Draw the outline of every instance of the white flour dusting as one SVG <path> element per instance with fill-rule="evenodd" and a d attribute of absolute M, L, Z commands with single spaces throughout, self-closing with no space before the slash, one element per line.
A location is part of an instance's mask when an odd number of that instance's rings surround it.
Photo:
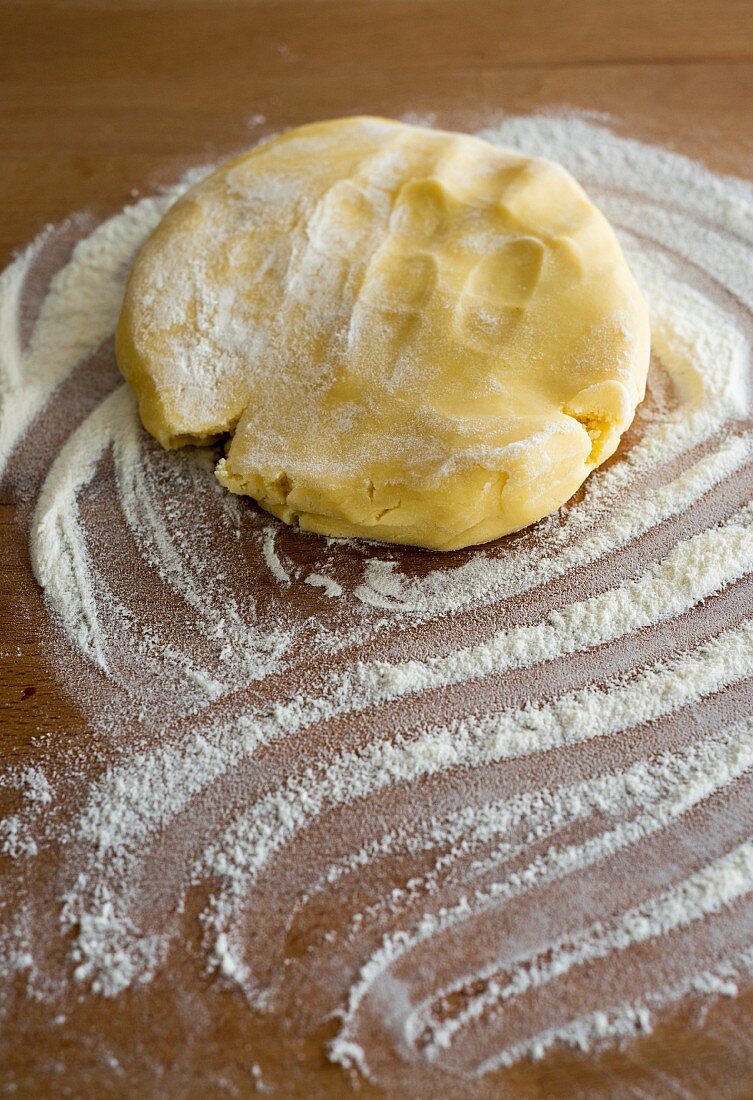
<path fill-rule="evenodd" d="M 200 937 L 205 959 L 194 979 L 241 990 L 250 1019 L 282 1018 L 306 1035 L 336 1017 L 340 1031 L 327 1047 L 330 1058 L 387 1088 L 415 1080 L 414 1095 L 438 1095 L 448 1073 L 473 1095 L 517 1060 L 634 1037 L 687 998 L 735 996 L 753 975 L 752 727 L 753 425 L 749 401 L 753 328 L 753 186 L 572 116 L 506 119 L 482 136 L 565 164 L 613 222 L 650 304 L 654 350 L 649 397 L 616 460 L 594 473 L 571 506 L 500 545 L 446 557 L 316 538 L 283 528 L 250 504 L 225 494 L 212 475 L 214 451 L 165 453 L 139 428 L 133 397 L 114 372 L 110 344 L 130 258 L 195 173 L 165 194 L 135 203 L 78 242 L 61 267 L 45 269 L 55 231 L 46 232 L 0 276 L 0 468 L 28 526 L 31 561 L 59 634 L 49 658 L 88 722 L 98 752 L 75 750 L 0 776 L 11 810 L 0 823 L 0 847 L 15 875 L 0 928 L 0 978 L 59 1008 L 69 994 L 112 997 L 159 980 L 185 942 Z M 22 327 L 26 295 L 47 286 L 29 334 Z M 251 1064 L 258 1089 L 273 1091 L 261 1046 Z"/>

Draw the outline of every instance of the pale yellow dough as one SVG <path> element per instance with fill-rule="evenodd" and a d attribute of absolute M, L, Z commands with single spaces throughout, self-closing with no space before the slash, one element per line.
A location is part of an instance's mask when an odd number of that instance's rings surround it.
<path fill-rule="evenodd" d="M 559 166 L 492 146 L 477 138 L 372 118 L 349 118 L 294 129 L 215 171 L 176 203 L 143 246 L 131 272 L 117 334 L 117 361 L 136 392 L 144 425 L 167 448 L 232 435 L 216 476 L 232 492 L 250 495 L 276 517 L 326 535 L 355 536 L 445 550 L 486 542 L 531 523 L 565 503 L 593 469 L 612 454 L 644 394 L 649 354 L 648 312 L 611 228 L 577 183 Z"/>

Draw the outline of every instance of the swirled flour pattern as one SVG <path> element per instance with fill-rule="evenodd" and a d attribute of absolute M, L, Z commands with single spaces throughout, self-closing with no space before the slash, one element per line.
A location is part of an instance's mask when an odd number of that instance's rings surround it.
<path fill-rule="evenodd" d="M 111 340 L 128 263 L 138 245 L 190 180 L 93 228 L 81 219 L 45 233 L 1 276 L 0 300 L 3 412 L 0 441 L 5 487 L 28 527 L 31 561 L 56 625 L 47 656 L 86 719 L 87 735 L 56 744 L 54 769 L 40 741 L 39 765 L 10 770 L 0 781 L 16 795 L 0 834 L 8 868 L 0 960 L 6 1008 L 18 997 L 43 1006 L 136 996 L 145 982 L 163 988 L 179 964 L 185 988 L 222 998 L 311 1067 L 326 1056 L 363 1080 L 421 1095 L 492 1096 L 506 1067 L 562 1044 L 587 1048 L 636 1035 L 686 999 L 735 994 L 753 972 L 753 621 L 748 617 L 753 586 L 753 428 L 749 390 L 753 328 L 753 187 L 575 117 L 506 118 L 483 137 L 561 162 L 581 180 L 616 227 L 651 308 L 653 355 L 648 398 L 618 453 L 562 512 L 492 547 L 445 556 L 318 539 L 281 526 L 248 502 L 227 495 L 211 475 L 213 452 L 164 453 L 144 433 L 113 363 Z M 259 1087 L 283 1087 L 266 1077 L 262 1042 L 252 1069 Z"/>

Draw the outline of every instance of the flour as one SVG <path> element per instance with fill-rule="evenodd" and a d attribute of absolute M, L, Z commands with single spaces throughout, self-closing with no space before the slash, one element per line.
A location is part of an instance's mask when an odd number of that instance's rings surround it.
<path fill-rule="evenodd" d="M 327 576 L 316 573 L 310 573 L 305 579 L 305 583 L 313 587 L 323 588 L 325 595 L 331 598 L 335 598 L 341 596 L 343 592 L 341 585 L 333 579 Z"/>
<path fill-rule="evenodd" d="M 280 558 L 275 549 L 275 529 L 270 527 L 264 532 L 263 539 L 263 549 L 265 561 L 270 572 L 275 579 L 285 586 L 290 585 L 290 578 Z"/>
<path fill-rule="evenodd" d="M 541 791 L 506 805 L 495 805 L 492 819 L 501 836 L 521 821 L 556 832 L 566 822 L 608 809 L 609 816 L 618 821 L 633 806 L 645 811 L 624 824 L 620 823 L 580 849 L 549 849 L 547 856 L 501 882 L 495 882 L 492 889 L 434 918 L 425 917 L 412 937 L 390 936 L 362 970 L 362 981 L 351 990 L 345 1028 L 336 1041 L 335 1054 L 349 1051 L 348 1029 L 379 974 L 422 941 L 469 919 L 474 913 L 565 875 L 576 866 L 581 868 L 635 842 L 636 838 L 653 834 L 709 795 L 713 789 L 732 781 L 751 765 L 751 722 L 726 730 L 720 739 L 675 756 L 669 754 L 652 765 L 638 764 L 626 772 L 578 787 Z M 412 1041 L 431 1032 L 431 1043 L 424 1048 L 432 1059 L 451 1046 L 454 1035 L 494 1007 L 550 980 L 602 953 L 622 949 L 667 931 L 673 922 L 697 920 L 713 907 L 725 905 L 739 890 L 747 891 L 752 887 L 747 873 L 738 873 L 751 857 L 748 844 L 740 849 L 643 908 L 627 912 L 613 930 L 597 925 L 580 933 L 577 940 L 547 946 L 538 964 L 534 955 L 515 970 L 507 986 L 501 988 L 493 967 L 476 973 L 476 982 L 486 982 L 486 991 L 476 996 L 456 1017 L 440 1022 L 431 1018 L 431 1007 L 458 990 L 440 989 L 418 1006 L 408 1005 L 401 1027 Z M 590 1034 L 583 1028 L 569 1037 L 585 1047 Z M 498 1064 L 512 1064 L 507 1051 Z M 481 1075 L 492 1066 L 483 1064 L 478 1071 Z M 537 1037 L 529 1044 L 533 1047 L 542 1040 Z"/>
<path fill-rule="evenodd" d="M 753 187 L 572 116 L 505 119 L 483 137 L 561 162 L 580 179 L 615 226 L 650 305 L 654 356 L 649 397 L 618 459 L 590 477 L 580 499 L 505 544 L 442 560 L 293 533 L 223 491 L 211 474 L 215 451 L 164 452 L 142 433 L 131 393 L 105 359 L 102 397 L 82 407 L 76 380 L 108 347 L 133 252 L 197 173 L 163 194 L 134 203 L 79 242 L 50 283 L 27 342 L 19 320 L 50 239 L 45 233 L 0 276 L 0 459 L 10 491 L 36 477 L 27 521 L 33 566 L 62 639 L 51 644 L 50 660 L 107 749 L 107 762 L 76 758 L 74 784 L 64 765 L 18 768 L 0 779 L 12 805 L 0 828 L 0 847 L 18 874 L 17 904 L 1 934 L 0 978 L 61 1001 L 71 991 L 114 997 L 163 973 L 182 944 L 189 895 L 206 896 L 198 923 L 208 972 L 244 993 L 249 1011 L 273 1013 L 311 1032 L 334 1014 L 341 1024 L 329 1057 L 383 1085 L 407 1082 L 415 1064 L 440 1093 L 446 1073 L 480 1083 L 522 1058 L 541 1058 L 554 1046 L 594 1047 L 640 1034 L 685 998 L 735 996 L 753 975 L 753 856 L 751 826 L 753 627 L 748 615 L 753 587 L 753 424 L 750 411 Z M 47 858 L 55 863 L 54 941 L 66 946 L 62 969 L 48 962 L 49 906 L 31 874 Z M 261 1090 L 267 1078 L 260 1049 L 252 1073 Z M 288 955 L 291 928 L 308 949 Z"/>

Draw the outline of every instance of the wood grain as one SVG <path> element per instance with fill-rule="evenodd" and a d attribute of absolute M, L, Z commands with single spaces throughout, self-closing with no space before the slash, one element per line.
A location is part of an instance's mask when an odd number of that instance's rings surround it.
<path fill-rule="evenodd" d="M 0 252 L 3 262 L 43 225 L 85 208 L 99 217 L 180 174 L 187 166 L 230 154 L 270 130 L 322 117 L 364 112 L 390 115 L 431 112 L 442 125 L 470 128 L 502 112 L 523 112 L 564 105 L 611 114 L 619 129 L 671 145 L 726 171 L 753 176 L 753 4 L 746 0 L 504 0 L 428 0 L 145 3 L 61 3 L 28 0 L 0 6 L 0 149 Z M 145 995 L 78 1005 L 77 1031 L 59 1038 L 41 1003 L 21 1023 L 12 1015 L 4 1021 L 0 1060 L 0 1089 L 13 1096 L 187 1097 L 255 1094 L 232 999 L 186 1028 L 176 992 L 163 979 Z M 626 1050 L 591 1059 L 560 1054 L 508 1074 L 505 1095 L 511 1098 L 629 1097 L 738 1098 L 753 1096 L 753 995 L 713 1007 L 702 1022 L 684 1013 Z M 45 759 L 60 745 L 86 736 L 85 722 L 53 678 L 45 658 L 50 628 L 30 571 L 24 533 L 14 520 L 14 502 L 8 499 L 0 508 L 0 652 L 2 656 L 2 766 Z M 300 1095 L 331 1096 L 350 1093 L 338 1071 L 322 1068 L 322 1078 Z M 112 1051 L 124 1073 L 102 1064 L 101 1043 Z"/>

